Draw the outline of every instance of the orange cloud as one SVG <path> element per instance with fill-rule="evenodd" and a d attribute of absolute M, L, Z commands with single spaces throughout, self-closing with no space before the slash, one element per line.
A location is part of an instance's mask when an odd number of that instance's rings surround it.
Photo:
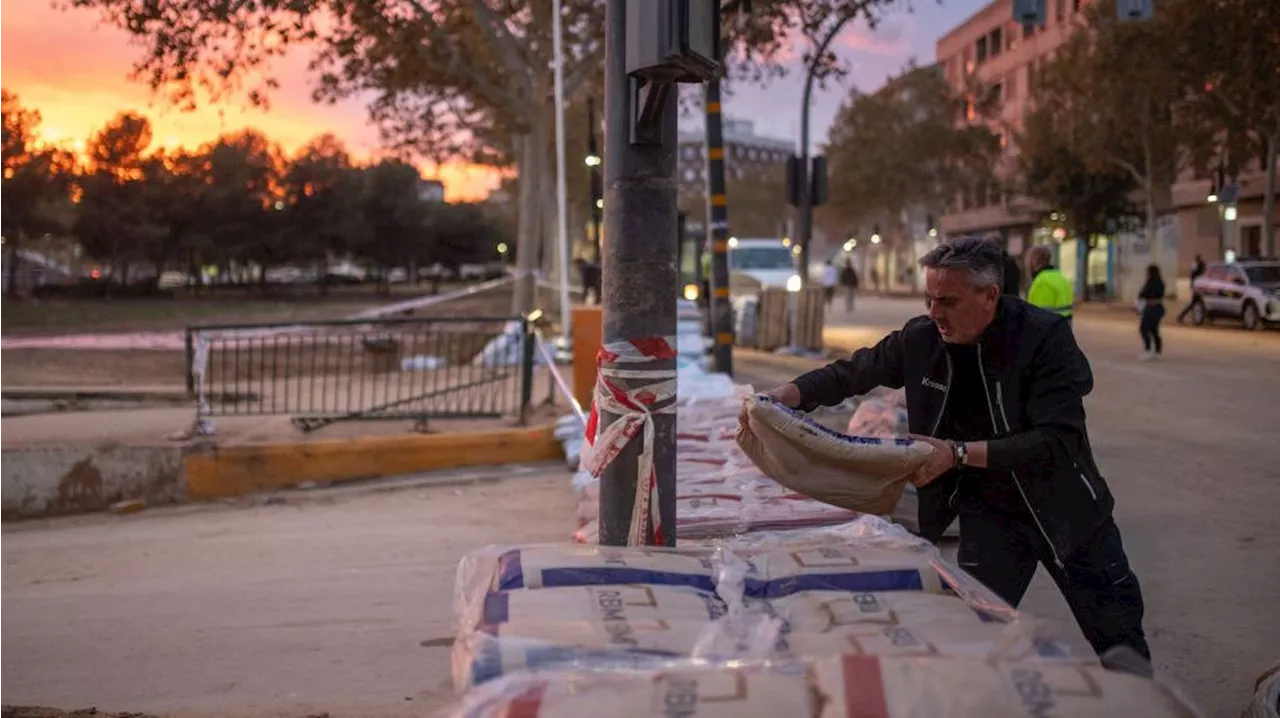
<path fill-rule="evenodd" d="M 59 11 L 46 2 L 32 0 L 8 5 L 0 19 L 0 62 L 5 68 L 4 89 L 17 93 L 25 105 L 42 113 L 44 138 L 53 142 L 82 143 L 118 112 L 130 110 L 146 114 L 152 122 L 157 145 L 195 147 L 222 134 L 254 126 L 291 152 L 320 133 L 331 132 L 343 140 L 354 155 L 363 159 L 373 156 L 379 149 L 376 129 L 369 125 L 363 107 L 353 101 L 331 106 L 312 103 L 305 56 L 299 53 L 286 58 L 274 70 L 282 85 L 267 112 L 240 102 L 204 104 L 194 112 L 180 112 L 153 97 L 148 87 L 127 78 L 142 49 L 131 44 L 128 35 L 114 28 L 101 26 L 90 11 Z M 479 200 L 500 183 L 498 171 L 453 162 L 427 172 L 445 182 L 449 201 Z"/>

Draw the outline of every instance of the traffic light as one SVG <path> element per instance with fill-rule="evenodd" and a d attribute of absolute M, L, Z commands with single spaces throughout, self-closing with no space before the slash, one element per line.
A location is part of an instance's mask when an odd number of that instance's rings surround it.
<path fill-rule="evenodd" d="M 810 186 L 810 206 L 820 206 L 826 203 L 828 194 L 827 169 L 827 162 L 825 156 L 820 155 L 812 157 L 812 170 Z"/>

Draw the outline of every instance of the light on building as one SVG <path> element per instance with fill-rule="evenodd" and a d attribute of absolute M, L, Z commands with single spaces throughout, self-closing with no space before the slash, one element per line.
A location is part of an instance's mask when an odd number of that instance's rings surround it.
<path fill-rule="evenodd" d="M 1224 259 L 1226 263 L 1230 264 L 1235 263 L 1237 256 L 1236 252 L 1232 249 L 1227 249 L 1224 254 Z"/>
<path fill-rule="evenodd" d="M 591 167 L 595 167 L 600 165 L 602 161 L 598 155 L 592 154 L 586 155 L 585 162 L 586 166 Z"/>
<path fill-rule="evenodd" d="M 785 247 L 790 247 L 791 245 L 791 239 L 788 237 L 784 237 L 782 240 L 782 245 Z"/>
<path fill-rule="evenodd" d="M 738 246 L 738 238 L 731 236 L 728 240 L 728 245 L 730 248 L 734 248 Z"/>
<path fill-rule="evenodd" d="M 505 255 L 508 251 L 509 247 L 505 242 L 499 242 L 496 247 L 498 253 Z"/>
<path fill-rule="evenodd" d="M 1060 216 L 1058 212 L 1053 212 L 1050 216 L 1050 220 L 1053 221 L 1059 221 Z"/>
<path fill-rule="evenodd" d="M 602 198 L 596 200 L 595 205 L 597 209 L 603 209 L 604 205 L 604 201 Z"/>
<path fill-rule="evenodd" d="M 688 284 L 684 286 L 683 295 L 687 301 L 697 301 L 699 296 L 699 288 L 694 284 Z"/>
<path fill-rule="evenodd" d="M 274 208 L 277 210 L 283 210 L 285 205 L 283 201 L 281 201 L 277 200 L 274 204 Z"/>
<path fill-rule="evenodd" d="M 802 279 L 797 275 L 793 275 L 786 281 L 786 290 L 793 293 L 798 292 L 802 289 Z"/>
<path fill-rule="evenodd" d="M 871 235 L 871 243 L 877 245 L 881 243 L 881 237 L 878 233 Z"/>
<path fill-rule="evenodd" d="M 1052 235 L 1055 240 L 1061 241 L 1065 239 L 1067 235 L 1067 231 L 1063 228 L 1060 227 L 1053 230 Z"/>
<path fill-rule="evenodd" d="M 935 228 L 930 228 L 928 231 L 928 236 L 931 238 L 938 238 L 938 230 Z"/>
<path fill-rule="evenodd" d="M 1237 219 L 1238 213 L 1237 207 L 1233 206 L 1229 206 L 1224 209 L 1223 217 L 1225 221 L 1234 221 Z"/>
<path fill-rule="evenodd" d="M 856 238 L 849 238 L 843 246 L 844 252 L 850 252 L 857 246 L 857 242 Z"/>
<path fill-rule="evenodd" d="M 1216 192 L 1212 191 L 1208 195 L 1206 199 L 1208 203 L 1214 203 L 1218 202 L 1218 196 Z"/>
<path fill-rule="evenodd" d="M 801 253 L 801 246 L 797 245 L 791 248 L 793 256 L 799 256 Z"/>

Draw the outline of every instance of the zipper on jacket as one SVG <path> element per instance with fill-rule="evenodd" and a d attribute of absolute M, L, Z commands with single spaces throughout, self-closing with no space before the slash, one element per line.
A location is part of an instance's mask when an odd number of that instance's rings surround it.
<path fill-rule="evenodd" d="M 1089 493 L 1092 499 L 1096 502 L 1097 498 L 1097 494 L 1095 490 L 1092 486 L 1087 477 L 1077 462 L 1074 465 L 1081 479 Z"/>
<path fill-rule="evenodd" d="M 1033 507 L 1015 472 L 1010 473 L 1024 503 L 1027 507 L 1039 532 L 1049 548 L 1055 563 L 1059 569 L 1063 569 L 1064 565 Z M 997 424 L 995 411 L 993 407 L 990 393 L 987 386 L 987 379 L 983 365 L 981 344 L 977 344 L 978 365 L 991 420 L 994 429 L 998 432 L 1000 428 Z M 1005 433 L 1012 433 L 1001 401 L 1001 416 L 1004 420 Z M 997 396 L 1002 399 L 1002 390 L 999 382 L 996 382 Z"/>
<path fill-rule="evenodd" d="M 953 377 L 953 366 L 949 353 L 943 355 L 946 359 L 947 371 L 947 375 L 942 404 L 937 415 L 931 435 L 936 437 L 942 420 L 946 410 L 946 406 Z M 958 479 L 951 495 L 948 499 L 948 505 L 953 507 L 958 492 L 959 484 Z"/>

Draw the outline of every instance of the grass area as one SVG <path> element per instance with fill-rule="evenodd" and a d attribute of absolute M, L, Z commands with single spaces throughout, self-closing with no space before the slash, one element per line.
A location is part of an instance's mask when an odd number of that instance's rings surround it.
<path fill-rule="evenodd" d="M 292 322 L 340 319 L 361 311 L 429 293 L 429 286 L 396 285 L 391 296 L 380 296 L 366 289 L 362 292 L 336 291 L 326 298 L 318 297 L 271 298 L 255 297 L 110 299 L 0 300 L 0 330 L 6 336 L 28 336 L 94 332 L 161 331 L 179 330 L 194 324 Z M 510 291 L 497 290 L 447 304 L 450 313 L 474 313 L 481 317 L 507 313 L 510 302 Z M 441 287 L 442 293 L 457 289 L 458 285 Z"/>

